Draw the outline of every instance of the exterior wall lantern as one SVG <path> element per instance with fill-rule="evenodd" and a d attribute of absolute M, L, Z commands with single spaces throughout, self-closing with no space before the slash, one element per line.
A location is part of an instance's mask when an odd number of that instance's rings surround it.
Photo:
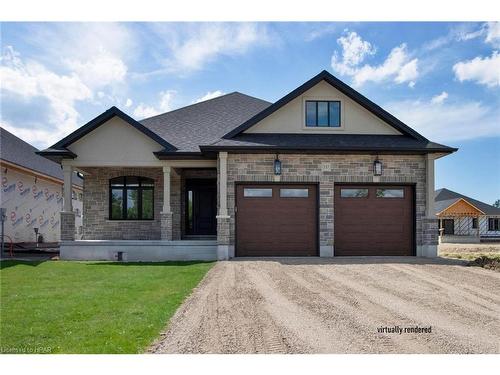
<path fill-rule="evenodd" d="M 281 175 L 282 169 L 282 165 L 280 159 L 279 161 L 279 156 L 280 155 L 276 154 L 276 157 L 274 161 L 274 174 L 278 176 L 279 175 Z"/>
<path fill-rule="evenodd" d="M 382 174 L 382 162 L 377 158 L 373 164 L 373 172 L 374 176 L 381 176 Z"/>

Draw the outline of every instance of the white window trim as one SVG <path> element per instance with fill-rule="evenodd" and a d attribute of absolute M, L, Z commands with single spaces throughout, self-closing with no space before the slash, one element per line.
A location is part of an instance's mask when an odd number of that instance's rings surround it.
<path fill-rule="evenodd" d="M 322 96 L 302 96 L 302 130 L 317 132 L 315 131 L 328 132 L 341 132 L 345 131 L 345 102 L 340 97 Z M 340 102 L 340 127 L 306 127 L 306 101 L 336 101 Z"/>

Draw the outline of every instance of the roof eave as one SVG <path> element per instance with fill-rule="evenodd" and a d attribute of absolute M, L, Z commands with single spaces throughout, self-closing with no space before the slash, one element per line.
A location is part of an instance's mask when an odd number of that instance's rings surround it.
<path fill-rule="evenodd" d="M 35 152 L 37 154 L 47 159 L 55 162 L 60 164 L 63 158 L 64 159 L 74 159 L 78 156 L 77 155 L 69 150 L 65 149 L 54 149 L 48 148 L 50 149 L 47 149 Z"/>
<path fill-rule="evenodd" d="M 434 149 L 430 148 L 411 148 L 395 147 L 391 148 L 381 147 L 380 148 L 374 147 L 311 147 L 289 146 L 225 146 L 209 145 L 207 146 L 200 146 L 202 153 L 223 151 L 232 152 L 240 152 L 244 153 L 253 152 L 275 152 L 277 151 L 291 153 L 291 152 L 310 153 L 341 153 L 343 154 L 350 153 L 354 154 L 359 153 L 373 153 L 375 152 L 381 154 L 412 154 L 447 153 L 449 154 L 454 152 L 458 149 L 448 148 L 438 148 Z"/>

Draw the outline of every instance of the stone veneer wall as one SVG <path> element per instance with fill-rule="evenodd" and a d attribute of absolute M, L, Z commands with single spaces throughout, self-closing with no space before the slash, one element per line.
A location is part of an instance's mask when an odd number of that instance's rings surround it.
<path fill-rule="evenodd" d="M 379 159 L 383 164 L 383 175 L 379 177 L 373 177 L 373 167 L 374 155 L 303 155 L 281 154 L 280 159 L 282 163 L 282 174 L 278 180 L 282 182 L 319 182 L 320 206 L 320 247 L 328 249 L 334 246 L 334 186 L 336 182 L 351 182 L 412 183 L 416 183 L 416 242 L 417 246 L 437 244 L 437 220 L 425 218 L 426 169 L 425 158 L 421 155 L 380 155 Z M 276 181 L 273 171 L 274 154 L 228 154 L 228 212 L 230 216 L 229 225 L 229 238 L 224 238 L 224 233 L 219 233 L 218 238 L 219 243 L 228 243 L 234 247 L 235 241 L 235 182 L 250 181 Z"/>
<path fill-rule="evenodd" d="M 157 240 L 161 239 L 160 227 L 160 212 L 162 211 L 163 197 L 163 173 L 161 168 L 112 168 L 101 167 L 97 168 L 84 168 L 89 174 L 84 177 L 83 221 L 83 240 Z M 150 221 L 123 221 L 109 220 L 109 179 L 119 176 L 140 176 L 152 178 L 155 182 L 154 189 L 154 220 Z M 175 192 L 172 192 L 171 199 L 175 197 Z M 175 180 L 174 173 L 172 173 L 172 180 Z"/>

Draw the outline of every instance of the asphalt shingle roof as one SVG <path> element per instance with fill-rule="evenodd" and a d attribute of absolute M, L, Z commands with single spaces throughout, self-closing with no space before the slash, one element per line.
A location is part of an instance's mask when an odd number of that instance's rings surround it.
<path fill-rule="evenodd" d="M 12 134 L 3 128 L 0 127 L 0 159 L 7 161 L 43 174 L 63 180 L 63 172 L 60 165 L 45 158 L 37 154 L 38 149 Z M 82 180 L 75 175 L 72 182 L 78 185 L 82 185 Z"/>
<path fill-rule="evenodd" d="M 42 151 L 42 155 L 58 162 L 65 157 L 76 157 L 67 150 L 68 146 L 107 121 L 113 116 L 119 116 L 159 143 L 164 145 L 164 149 L 156 153 L 159 158 L 178 157 L 183 154 L 201 154 L 225 148 L 258 149 L 272 149 L 321 150 L 342 151 L 414 152 L 422 153 L 431 152 L 451 153 L 457 149 L 431 142 L 358 93 L 328 73 L 324 71 L 274 104 L 254 97 L 237 92 L 231 93 L 138 121 L 114 107 L 103 113 L 47 150 Z M 322 79 L 349 92 L 352 97 L 380 117 L 386 119 L 390 125 L 401 131 L 402 135 L 385 136 L 381 135 L 318 134 L 246 134 L 243 128 L 265 116 L 278 105 L 282 105 L 287 100 Z"/>
<path fill-rule="evenodd" d="M 207 145 L 215 142 L 228 132 L 271 105 L 269 102 L 237 92 L 233 92 L 219 97 L 184 107 L 179 109 L 139 121 L 143 125 L 169 142 L 182 152 L 200 152 L 199 145 Z"/>
<path fill-rule="evenodd" d="M 485 203 L 445 188 L 443 188 L 435 191 L 435 210 L 436 214 L 444 210 L 457 201 L 462 198 L 485 213 L 487 215 L 500 215 L 500 208 L 495 207 L 491 205 Z"/>

